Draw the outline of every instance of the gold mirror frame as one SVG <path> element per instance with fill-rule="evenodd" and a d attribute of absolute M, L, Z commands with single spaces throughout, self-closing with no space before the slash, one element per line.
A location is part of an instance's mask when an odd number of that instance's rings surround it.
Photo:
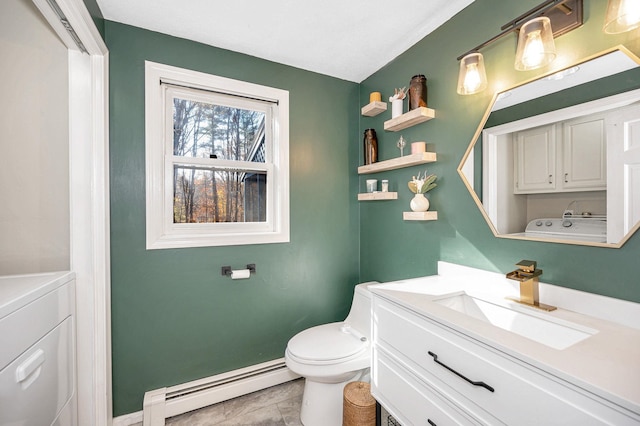
<path fill-rule="evenodd" d="M 467 161 L 472 154 L 475 146 L 481 135 L 498 98 L 503 93 L 507 93 L 531 83 L 551 76 L 614 52 L 619 51 L 625 54 L 640 67 L 640 59 L 623 46 L 617 46 L 586 58 L 579 61 L 560 70 L 556 70 L 523 82 L 514 86 L 495 93 L 473 136 L 469 145 L 463 156 L 457 169 L 459 175 L 490 228 L 495 237 L 509 239 L 579 245 L 609 248 L 620 248 L 640 227 L 640 220 L 616 243 L 583 241 L 566 239 L 535 237 L 531 236 L 504 234 L 499 233 L 496 227 L 489 216 L 481 200 L 474 189 L 473 185 L 468 180 L 464 171 L 464 167 Z M 640 88 L 636 91 L 640 92 Z"/>

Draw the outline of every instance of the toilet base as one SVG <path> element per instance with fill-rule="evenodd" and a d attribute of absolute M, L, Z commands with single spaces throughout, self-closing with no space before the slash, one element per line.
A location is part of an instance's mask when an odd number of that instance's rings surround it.
<path fill-rule="evenodd" d="M 300 416 L 301 421 L 304 426 L 316 426 L 341 425 L 343 420 L 343 391 L 346 384 L 353 381 L 370 381 L 369 368 L 354 372 L 354 375 L 345 381 L 337 383 L 323 383 L 312 381 L 306 378 Z"/>

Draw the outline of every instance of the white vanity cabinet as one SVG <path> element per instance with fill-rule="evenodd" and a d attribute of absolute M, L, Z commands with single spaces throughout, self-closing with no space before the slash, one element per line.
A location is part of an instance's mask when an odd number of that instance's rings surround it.
<path fill-rule="evenodd" d="M 588 116 L 526 130 L 514 134 L 515 146 L 514 164 L 515 178 L 514 194 L 607 190 L 605 116 L 601 114 Z"/>
<path fill-rule="evenodd" d="M 373 321 L 372 394 L 403 426 L 416 425 L 569 425 L 637 425 L 638 420 L 625 415 L 624 410 L 616 409 L 612 403 L 567 381 L 552 375 L 502 351 L 443 324 L 402 304 L 393 301 L 374 291 L 372 302 L 372 315 Z"/>

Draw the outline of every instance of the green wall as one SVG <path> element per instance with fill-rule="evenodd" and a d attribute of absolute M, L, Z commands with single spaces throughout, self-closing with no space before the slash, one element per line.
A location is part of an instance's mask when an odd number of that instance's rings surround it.
<path fill-rule="evenodd" d="M 520 72 L 514 71 L 515 35 L 506 37 L 483 49 L 490 87 L 485 93 L 469 96 L 456 95 L 458 67 L 457 56 L 497 34 L 504 23 L 537 5 L 539 0 L 508 2 L 500 0 L 477 0 L 471 5 L 417 44 L 361 83 L 360 104 L 367 104 L 370 91 L 383 91 L 383 99 L 393 93 L 393 88 L 406 86 L 413 74 L 425 74 L 428 79 L 428 106 L 436 110 L 436 118 L 401 132 L 408 141 L 427 141 L 428 149 L 437 152 L 438 162 L 427 166 L 428 171 L 439 175 L 439 186 L 428 194 L 432 210 L 438 211 L 439 219 L 433 222 L 403 222 L 402 212 L 407 210 L 412 193 L 406 188 L 406 182 L 425 167 L 421 166 L 377 174 L 378 179 L 388 178 L 391 187 L 399 190 L 398 201 L 362 203 L 360 216 L 361 280 L 392 280 L 436 273 L 437 259 L 499 272 L 509 272 L 520 259 L 535 259 L 544 272 L 542 280 L 563 286 L 634 301 L 640 301 L 640 284 L 633 266 L 640 256 L 640 235 L 632 236 L 621 249 L 598 248 L 495 238 L 458 175 L 456 169 L 484 114 L 494 92 L 516 85 L 547 72 L 622 43 L 636 54 L 640 51 L 638 31 L 616 36 L 606 35 L 601 31 L 606 1 L 584 0 L 585 25 L 555 40 L 559 56 L 553 65 L 540 71 Z M 390 116 L 389 112 L 373 118 L 361 117 L 360 130 L 373 127 L 378 130 L 381 160 L 398 156 L 395 144 L 401 133 L 382 132 L 383 124 Z M 364 175 L 359 185 L 364 186 Z"/>
<path fill-rule="evenodd" d="M 359 249 L 357 204 L 355 200 L 357 177 L 353 165 L 357 163 L 358 145 L 352 142 L 358 138 L 358 84 L 348 82 L 239 54 L 107 21 L 105 26 L 106 40 L 110 53 L 110 134 L 113 396 L 115 416 L 141 410 L 144 391 L 188 381 L 282 357 L 289 337 L 308 327 L 344 318 L 349 308 L 353 287 L 358 281 Z M 153 61 L 288 90 L 290 94 L 290 123 L 291 243 L 283 244 L 146 251 L 145 247 L 144 60 Z M 257 274 L 248 280 L 233 281 L 220 275 L 222 265 L 240 268 L 249 263 L 256 263 Z"/>

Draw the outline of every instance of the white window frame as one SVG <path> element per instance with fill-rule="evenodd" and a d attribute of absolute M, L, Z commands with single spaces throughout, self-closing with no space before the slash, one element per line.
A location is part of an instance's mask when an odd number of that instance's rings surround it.
<path fill-rule="evenodd" d="M 277 243 L 289 242 L 289 95 L 288 91 L 146 61 L 145 69 L 146 227 L 146 249 L 157 249 Z M 262 100 L 261 105 L 266 114 L 265 127 L 267 133 L 271 132 L 272 140 L 266 162 L 262 163 L 217 159 L 186 158 L 173 156 L 173 141 L 167 138 L 167 129 L 174 125 L 168 97 L 172 93 L 182 93 L 180 88 L 167 88 L 167 84 L 232 95 L 244 98 Z M 208 167 L 216 166 L 246 170 L 262 171 L 267 173 L 267 222 L 173 224 L 173 172 L 176 165 L 200 165 Z"/>

